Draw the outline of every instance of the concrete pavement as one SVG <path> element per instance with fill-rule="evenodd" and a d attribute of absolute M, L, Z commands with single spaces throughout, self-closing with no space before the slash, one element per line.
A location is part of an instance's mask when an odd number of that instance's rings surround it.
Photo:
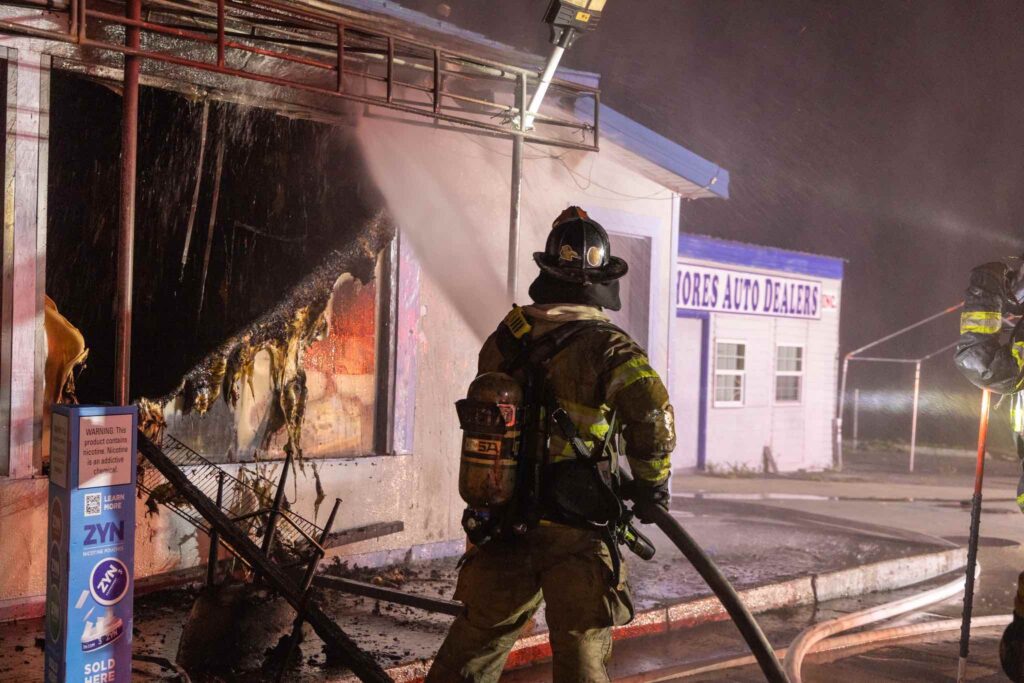
<path fill-rule="evenodd" d="M 936 535 L 957 543 L 966 542 L 974 464 L 972 458 L 924 457 L 914 474 L 905 473 L 906 454 L 854 453 L 844 473 L 805 474 L 783 477 L 713 477 L 691 474 L 674 480 L 674 491 L 682 498 L 744 503 L 763 510 L 766 517 L 787 514 L 823 515 L 845 524 L 893 526 L 907 533 Z M 982 569 L 977 585 L 975 616 L 1011 612 L 1018 571 L 1024 568 L 1024 521 L 1014 501 L 1020 465 L 1013 461 L 989 460 L 987 467 L 979 558 Z M 953 632 L 864 649 L 808 656 L 803 667 L 805 681 L 955 681 L 959 632 Z M 611 668 L 614 678 L 680 664 L 698 666 L 748 654 L 734 627 L 728 623 L 718 623 L 644 640 L 617 644 Z M 937 583 L 927 582 L 906 589 L 823 602 L 815 606 L 771 611 L 757 617 L 774 645 L 785 648 L 803 628 L 820 621 L 915 593 Z M 998 666 L 998 639 L 1002 629 L 986 629 L 973 632 L 968 681 L 1006 681 Z M 962 603 L 959 597 L 878 626 L 902 625 L 940 618 L 960 618 Z M 705 681 L 763 681 L 757 667 L 746 667 L 685 679 Z M 503 680 L 518 683 L 551 680 L 547 665 L 508 674 Z"/>
<path fill-rule="evenodd" d="M 847 472 L 776 477 L 714 477 L 692 474 L 675 478 L 673 511 L 715 559 L 756 610 L 773 644 L 782 648 L 804 627 L 831 614 L 838 614 L 892 598 L 901 587 L 955 570 L 962 564 L 963 551 L 956 548 L 967 534 L 971 485 L 970 462 L 924 462 L 919 473 L 909 475 L 868 462 L 863 468 L 854 457 Z M 747 653 L 732 623 L 720 621 L 722 612 L 696 574 L 656 530 L 652 534 L 660 553 L 651 563 L 629 560 L 640 615 L 635 623 L 620 630 L 619 636 L 649 636 L 617 643 L 612 671 L 620 676 L 683 661 L 701 663 Z M 324 592 L 326 607 L 361 645 L 381 655 L 398 680 L 415 680 L 425 669 L 446 631 L 449 617 L 342 594 Z M 1004 613 L 1010 609 L 1017 571 L 1024 566 L 1024 522 L 1015 505 L 1016 463 L 994 466 L 987 484 L 977 614 Z M 173 658 L 193 591 L 176 590 L 138 599 L 135 652 Z M 450 597 L 455 582 L 455 558 L 383 569 L 335 568 L 346 575 L 436 597 Z M 41 653 L 34 645 L 43 625 L 37 620 L 0 625 L 0 678 L 32 680 L 41 667 Z M 543 658 L 548 654 L 542 614 L 524 635 L 512 662 L 524 668 L 505 674 L 508 681 L 550 680 Z M 326 666 L 318 639 L 311 637 L 302 645 L 302 666 L 290 672 L 289 681 L 343 680 L 346 674 Z M 828 661 L 813 655 L 806 666 L 807 680 L 877 680 L 871 677 L 833 678 L 835 667 L 859 667 L 863 676 L 881 674 L 874 656 Z M 943 680 L 941 672 L 955 671 L 956 646 L 938 640 L 921 649 L 922 667 L 933 667 L 936 678 L 910 676 L 912 680 Z M 992 634 L 983 634 L 974 647 L 980 671 L 992 669 L 995 647 Z M 737 670 L 715 680 L 760 680 L 756 670 Z M 959 602 L 953 601 L 929 611 L 951 617 L 959 616 Z M 158 680 L 172 673 L 141 667 L 137 680 Z M 908 616 L 908 620 L 932 618 L 927 614 Z"/>

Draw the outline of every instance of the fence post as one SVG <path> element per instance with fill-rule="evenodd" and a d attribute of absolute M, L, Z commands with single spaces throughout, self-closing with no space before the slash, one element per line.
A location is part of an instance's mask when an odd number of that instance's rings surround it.
<path fill-rule="evenodd" d="M 853 421 L 852 432 L 852 447 L 854 451 L 857 451 L 859 446 L 859 402 L 860 394 L 859 389 L 854 389 Z"/>
<path fill-rule="evenodd" d="M 921 373 L 921 363 L 919 360 L 915 365 L 915 377 L 914 382 L 913 405 L 910 451 L 909 460 L 909 472 L 914 472 L 916 447 L 918 417 Z"/>

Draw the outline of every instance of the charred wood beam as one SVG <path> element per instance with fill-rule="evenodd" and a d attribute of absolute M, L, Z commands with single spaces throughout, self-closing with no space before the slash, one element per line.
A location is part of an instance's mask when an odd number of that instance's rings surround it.
<path fill-rule="evenodd" d="M 346 578 L 320 575 L 314 579 L 313 585 L 322 588 L 342 591 L 350 594 L 362 596 L 417 608 L 432 612 L 456 616 L 462 612 L 464 604 L 456 601 L 411 594 L 395 589 Z"/>

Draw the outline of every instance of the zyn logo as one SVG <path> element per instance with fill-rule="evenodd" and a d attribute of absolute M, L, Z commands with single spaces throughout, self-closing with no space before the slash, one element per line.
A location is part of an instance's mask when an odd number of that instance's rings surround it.
<path fill-rule="evenodd" d="M 111 522 L 85 525 L 86 536 L 82 545 L 102 545 L 111 544 L 124 541 L 125 532 L 124 529 L 124 521 L 121 520 L 115 523 Z"/>
<path fill-rule="evenodd" d="M 108 558 L 101 561 L 95 565 L 91 573 L 89 586 L 91 595 L 98 604 L 105 606 L 111 606 L 118 603 L 124 596 L 127 591 L 129 583 L 129 573 L 125 564 L 117 558 Z"/>

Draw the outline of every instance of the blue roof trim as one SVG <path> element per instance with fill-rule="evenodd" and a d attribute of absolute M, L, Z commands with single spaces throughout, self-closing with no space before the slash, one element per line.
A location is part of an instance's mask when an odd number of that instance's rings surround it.
<path fill-rule="evenodd" d="M 753 267 L 832 279 L 843 279 L 845 259 L 744 243 L 699 235 L 680 234 L 679 245 L 679 256 L 734 265 Z"/>
<path fill-rule="evenodd" d="M 693 183 L 722 198 L 729 198 L 729 172 L 723 168 L 607 106 L 602 104 L 600 108 L 599 128 L 601 137 L 625 148 L 672 173 Z M 585 102 L 577 102 L 577 110 L 590 105 Z M 589 112 L 579 111 L 581 116 Z"/>
<path fill-rule="evenodd" d="M 411 25 L 455 37 L 510 54 L 527 55 L 543 63 L 544 57 L 530 54 L 506 44 L 494 40 L 480 33 L 461 28 L 451 23 L 443 21 L 425 13 L 409 9 L 391 0 L 333 0 L 336 4 L 361 11 L 381 14 L 404 22 Z M 600 75 L 596 73 L 563 68 L 559 67 L 556 78 L 593 88 L 599 87 Z"/>

